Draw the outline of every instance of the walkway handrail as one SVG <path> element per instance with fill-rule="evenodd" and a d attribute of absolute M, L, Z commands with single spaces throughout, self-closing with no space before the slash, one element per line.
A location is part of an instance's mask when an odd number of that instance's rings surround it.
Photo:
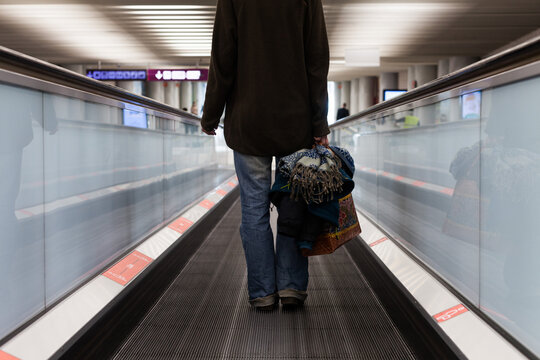
<path fill-rule="evenodd" d="M 117 87 L 99 81 L 38 59 L 1 46 L 0 47 L 0 68 L 20 74 L 30 76 L 39 79 L 66 86 L 87 92 L 140 106 L 154 110 L 167 113 L 187 119 L 200 121 L 199 117 L 192 114 L 159 102 L 148 97 L 137 95 Z"/>

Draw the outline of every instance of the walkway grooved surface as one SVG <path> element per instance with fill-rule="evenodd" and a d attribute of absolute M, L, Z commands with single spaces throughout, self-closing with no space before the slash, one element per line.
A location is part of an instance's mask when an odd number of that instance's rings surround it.
<path fill-rule="evenodd" d="M 332 255 L 310 258 L 310 283 L 305 307 L 296 311 L 285 311 L 281 307 L 271 312 L 254 311 L 247 302 L 247 277 L 243 252 L 239 234 L 240 204 L 236 202 L 164 294 L 160 298 L 135 330 L 126 339 L 114 358 L 123 359 L 336 359 L 415 359 L 416 357 L 369 288 L 364 278 L 343 248 Z"/>

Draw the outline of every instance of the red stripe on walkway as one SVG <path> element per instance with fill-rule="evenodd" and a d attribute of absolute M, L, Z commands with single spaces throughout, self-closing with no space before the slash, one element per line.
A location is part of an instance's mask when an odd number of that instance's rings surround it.
<path fill-rule="evenodd" d="M 441 192 L 449 195 L 453 195 L 454 193 L 454 189 L 448 188 L 443 188 L 441 191 Z"/>
<path fill-rule="evenodd" d="M 182 234 L 190 228 L 193 224 L 193 222 L 183 217 L 180 217 L 168 226 L 169 228 Z"/>
<path fill-rule="evenodd" d="M 206 199 L 199 203 L 199 205 L 207 209 L 211 209 L 215 204 L 215 203 L 207 199 Z"/>
<path fill-rule="evenodd" d="M 145 268 L 153 261 L 153 259 L 137 251 L 133 251 L 118 263 L 102 274 L 108 278 L 122 285 L 126 285 L 128 283 Z"/>
<path fill-rule="evenodd" d="M 374 242 L 369 244 L 370 247 L 373 247 L 389 239 L 386 237 L 384 237 Z"/>
<path fill-rule="evenodd" d="M 462 304 L 460 304 L 456 306 L 437 314 L 432 317 L 439 322 L 443 322 L 451 319 L 468 311 L 467 307 L 466 309 Z"/>
<path fill-rule="evenodd" d="M 220 189 L 216 191 L 217 194 L 221 196 L 225 196 L 227 193 L 228 192 L 222 189 Z"/>
<path fill-rule="evenodd" d="M 20 360 L 20 359 L 11 355 L 0 350 L 0 360 Z"/>

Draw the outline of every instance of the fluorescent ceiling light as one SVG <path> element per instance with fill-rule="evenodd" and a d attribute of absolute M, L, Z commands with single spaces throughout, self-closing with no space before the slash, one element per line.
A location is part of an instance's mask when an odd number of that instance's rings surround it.
<path fill-rule="evenodd" d="M 141 26 L 147 28 L 168 29 L 177 29 L 175 28 L 182 29 L 208 29 L 212 30 L 213 26 L 212 24 L 145 24 Z"/>
<path fill-rule="evenodd" d="M 211 34 L 201 33 L 172 33 L 165 32 L 161 33 L 154 33 L 160 37 L 164 38 L 179 37 L 183 37 L 187 39 L 202 38 L 207 39 L 211 39 Z"/>
<path fill-rule="evenodd" d="M 166 11 L 158 10 L 154 11 L 150 10 L 148 11 L 127 11 L 126 14 L 139 15 L 165 15 L 169 16 L 174 15 L 205 15 L 212 14 L 215 12 L 211 11 L 188 10 L 182 10 L 178 11 L 174 10 L 164 10 Z"/>
<path fill-rule="evenodd" d="M 165 47 L 171 51 L 173 56 L 187 56 L 206 57 L 210 55 L 214 19 L 216 6 L 194 5 L 129 5 L 125 6 L 115 6 L 120 12 L 131 19 L 134 23 L 138 22 L 139 26 L 145 29 L 148 34 L 148 38 L 155 43 Z"/>
<path fill-rule="evenodd" d="M 172 42 L 165 42 L 168 44 L 175 46 L 183 46 L 188 47 L 194 49 L 209 49 L 211 48 L 211 44 L 199 44 L 187 43 L 174 41 Z"/>
<path fill-rule="evenodd" d="M 213 25 L 213 20 L 143 20 L 138 22 L 145 24 L 172 24 L 170 25 L 179 24 L 206 24 Z"/>
<path fill-rule="evenodd" d="M 17 23 L 33 32 L 40 34 L 47 40 L 67 49 L 73 54 L 87 59 L 119 62 L 124 64 L 127 60 L 144 62 L 157 61 L 156 57 L 134 38 L 89 5 L 67 4 L 56 5 L 48 4 L 39 5 L 35 4 L 25 4 L 23 5 L 0 5 L 0 18 Z"/>
<path fill-rule="evenodd" d="M 210 52 L 196 52 L 183 51 L 173 54 L 177 56 L 196 57 L 206 57 L 210 56 Z"/>
<path fill-rule="evenodd" d="M 156 29 L 149 29 L 149 31 L 154 33 L 157 34 L 179 34 L 177 33 L 184 34 L 192 34 L 197 33 L 205 35 L 206 34 L 212 34 L 212 29 L 195 29 L 191 28 L 185 29 L 176 29 L 162 28 L 158 28 Z"/>
<path fill-rule="evenodd" d="M 327 15 L 327 26 L 329 30 L 329 36 L 332 57 L 339 58 L 345 57 L 345 49 L 353 49 L 378 48 L 382 57 L 400 56 L 404 50 L 426 38 L 426 31 L 440 23 L 452 21 L 471 7 L 470 3 L 430 2 L 422 3 L 413 2 L 409 3 L 403 2 L 385 3 L 372 1 L 368 3 L 326 5 L 324 8 Z"/>
<path fill-rule="evenodd" d="M 159 15 L 161 16 L 142 16 L 138 17 L 138 19 L 143 20 L 201 20 L 205 19 L 212 20 L 216 17 L 214 15 L 204 16 L 195 16 L 185 15 L 167 16 L 163 16 Z"/>
<path fill-rule="evenodd" d="M 156 41 L 161 42 L 180 42 L 184 43 L 201 44 L 211 44 L 211 39 L 195 40 L 194 40 L 190 38 L 168 38 L 164 39 L 156 39 Z"/>
<path fill-rule="evenodd" d="M 177 10 L 183 10 L 206 9 L 216 9 L 216 6 L 206 5 L 124 5 L 122 6 L 111 6 L 118 9 L 137 10 L 148 10 L 157 9 L 162 10 L 166 9 Z"/>
<path fill-rule="evenodd" d="M 365 48 L 361 49 L 345 49 L 345 65 L 348 66 L 375 67 L 380 66 L 380 52 L 378 48 Z"/>
<path fill-rule="evenodd" d="M 196 37 L 183 36 L 179 36 L 176 34 L 172 35 L 174 36 L 163 36 L 157 39 L 158 40 L 164 41 L 173 40 L 181 40 L 192 41 L 196 42 L 209 41 L 211 42 L 212 38 L 210 37 L 202 37 L 194 36 Z"/>

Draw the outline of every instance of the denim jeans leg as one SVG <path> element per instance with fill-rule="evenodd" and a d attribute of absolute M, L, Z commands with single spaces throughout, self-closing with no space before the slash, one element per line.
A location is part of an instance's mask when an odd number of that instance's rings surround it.
<path fill-rule="evenodd" d="M 275 258 L 273 236 L 270 223 L 269 205 L 270 207 L 269 195 L 271 183 L 271 171 L 272 157 L 262 157 L 246 155 L 234 152 L 235 167 L 239 182 L 241 197 L 242 220 L 240 229 L 240 233 L 244 249 L 248 272 L 248 290 L 250 300 L 270 295 L 276 293 L 275 268 Z"/>
<path fill-rule="evenodd" d="M 291 289 L 302 291 L 307 291 L 309 274 L 308 271 L 308 258 L 302 255 L 296 243 L 296 239 L 288 236 L 284 235 L 278 233 L 276 241 L 276 270 L 277 286 L 278 290 Z"/>

